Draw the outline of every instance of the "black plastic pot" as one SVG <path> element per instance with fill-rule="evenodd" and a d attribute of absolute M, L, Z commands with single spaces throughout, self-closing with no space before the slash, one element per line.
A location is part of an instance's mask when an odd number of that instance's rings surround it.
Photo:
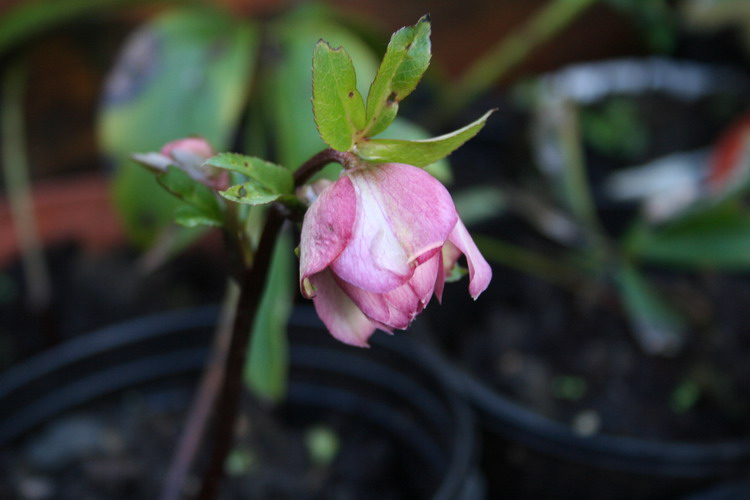
<path fill-rule="evenodd" d="M 726 480 L 745 478 L 750 474 L 750 439 L 714 442 L 661 441 L 603 434 L 581 435 L 565 424 L 543 416 L 503 395 L 484 381 L 449 360 L 436 348 L 429 349 L 428 356 L 453 391 L 463 394 L 475 409 L 483 430 L 483 469 L 488 481 L 488 497 L 502 493 L 504 498 L 517 499 L 536 498 L 577 499 L 651 499 L 674 498 Z"/>
<path fill-rule="evenodd" d="M 406 334 L 395 337 L 377 336 L 371 349 L 356 349 L 335 342 L 322 327 L 312 309 L 298 309 L 293 316 L 290 327 L 291 349 L 291 368 L 288 400 L 281 413 L 297 420 L 324 413 L 355 421 L 396 442 L 410 465 L 406 473 L 424 474 L 434 489 L 425 498 L 475 500 L 484 498 L 484 486 L 476 466 L 474 429 L 470 410 L 436 379 L 425 353 Z M 214 307 L 151 316 L 110 327 L 72 340 L 9 369 L 0 376 L 0 449 L 21 439 L 55 418 L 100 398 L 161 381 L 198 374 L 206 361 L 211 329 L 218 313 Z"/>

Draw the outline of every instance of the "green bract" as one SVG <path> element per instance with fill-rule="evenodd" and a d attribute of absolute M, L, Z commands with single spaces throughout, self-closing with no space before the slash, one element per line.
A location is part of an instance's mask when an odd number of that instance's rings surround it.
<path fill-rule="evenodd" d="M 341 47 L 334 49 L 329 46 L 327 42 L 320 40 L 315 47 L 313 62 L 313 109 L 317 126 L 322 139 L 335 150 L 348 151 L 353 147 L 355 134 L 365 126 L 365 112 L 364 103 L 356 85 L 356 75 L 351 59 L 346 51 Z"/>
<path fill-rule="evenodd" d="M 399 162 L 422 167 L 432 164 L 448 155 L 477 134 L 485 124 L 487 119 L 495 110 L 491 110 L 474 122 L 460 129 L 445 135 L 424 140 L 375 139 L 362 141 L 357 146 L 357 152 L 363 159 L 380 162 Z"/>
<path fill-rule="evenodd" d="M 414 90 L 429 65 L 431 54 L 430 32 L 431 28 L 429 17 L 425 15 L 413 26 L 402 28 L 393 35 L 374 79 L 369 89 L 366 108 L 356 86 L 357 82 L 356 73 L 350 57 L 343 47 L 333 49 L 322 39 L 316 46 L 313 58 L 313 108 L 315 120 L 320 136 L 330 147 L 339 151 L 353 152 L 364 160 L 376 162 L 397 162 L 423 167 L 433 164 L 445 157 L 479 132 L 484 125 L 491 111 L 473 123 L 451 133 L 430 139 L 418 140 L 390 139 L 370 139 L 394 123 L 400 102 Z"/>
<path fill-rule="evenodd" d="M 253 205 L 257 205 L 271 203 L 284 195 L 292 193 L 294 184 L 291 172 L 283 167 L 261 159 L 234 153 L 222 153 L 207 160 L 206 164 L 211 166 L 228 170 L 241 174 L 247 178 L 245 182 L 235 185 L 219 193 L 225 198 L 235 202 Z"/>
<path fill-rule="evenodd" d="M 367 125 L 362 136 L 374 136 L 381 132 L 391 124 L 395 118 L 398 110 L 398 103 L 411 93 L 415 88 L 429 65 L 431 54 L 430 34 L 431 26 L 428 16 L 423 16 L 414 27 L 405 27 L 398 31 L 392 36 L 385 55 L 369 91 L 367 99 Z"/>
<path fill-rule="evenodd" d="M 221 227 L 224 221 L 223 213 L 218 201 L 210 188 L 194 180 L 185 172 L 173 166 L 169 166 L 166 172 L 157 175 L 157 180 L 164 188 L 188 204 L 177 207 L 175 215 L 176 221 L 180 224 L 187 227 L 194 227 L 202 225 Z"/>

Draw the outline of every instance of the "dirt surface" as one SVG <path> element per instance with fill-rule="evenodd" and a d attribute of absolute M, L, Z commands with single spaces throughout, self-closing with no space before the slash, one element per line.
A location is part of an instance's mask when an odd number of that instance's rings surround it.
<path fill-rule="evenodd" d="M 189 399 L 189 384 L 184 383 L 143 391 L 135 390 L 89 405 L 52 422 L 35 432 L 21 443 L 0 452 L 0 498 L 31 500 L 53 499 L 58 500 L 124 500 L 157 498 L 177 441 Z M 237 445 L 227 461 L 227 478 L 221 499 L 296 499 L 387 500 L 423 498 L 418 481 L 400 481 L 404 476 L 393 468 L 399 462 L 398 452 L 383 435 L 331 415 L 313 419 L 304 425 L 293 424 L 280 413 L 268 411 L 248 403 L 240 420 Z M 194 477 L 188 485 L 196 488 L 199 480 Z"/>

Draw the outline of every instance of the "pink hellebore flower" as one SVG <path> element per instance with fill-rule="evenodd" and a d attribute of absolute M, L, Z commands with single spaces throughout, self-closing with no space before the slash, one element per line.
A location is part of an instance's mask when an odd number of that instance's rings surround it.
<path fill-rule="evenodd" d="M 216 190 L 228 189 L 229 179 L 227 171 L 204 165 L 205 161 L 216 154 L 208 141 L 200 137 L 189 137 L 172 141 L 164 145 L 159 153 L 133 154 L 133 159 L 150 168 L 157 171 L 166 171 L 168 166 L 172 165 L 186 172 L 191 178 Z"/>
<path fill-rule="evenodd" d="M 313 299 L 318 314 L 334 337 L 347 344 L 364 346 L 376 328 L 389 332 L 395 329 L 405 329 L 424 308 L 433 294 L 441 300 L 445 279 L 462 253 L 466 256 L 470 275 L 469 292 L 475 300 L 487 287 L 491 278 L 491 270 L 459 218 L 451 196 L 442 184 L 422 169 L 405 164 L 388 163 L 347 169 L 340 179 L 323 190 L 305 214 L 301 233 L 300 256 L 300 286 L 304 296 Z"/>

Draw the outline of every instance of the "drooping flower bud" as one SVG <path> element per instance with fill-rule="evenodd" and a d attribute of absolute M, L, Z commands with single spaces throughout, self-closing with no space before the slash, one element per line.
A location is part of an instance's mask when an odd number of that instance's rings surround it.
<path fill-rule="evenodd" d="M 440 301 L 446 277 L 462 254 L 466 256 L 470 275 L 469 292 L 475 300 L 487 287 L 492 275 L 490 267 L 477 248 L 460 219 L 450 195 L 443 185 L 422 169 L 405 164 L 387 163 L 362 166 L 344 171 L 342 177 L 323 191 L 308 209 L 303 222 L 300 247 L 300 286 L 304 296 L 313 299 L 318 314 L 334 337 L 348 344 L 364 346 L 376 328 L 389 332 L 395 329 L 405 329 L 435 294 Z"/>

